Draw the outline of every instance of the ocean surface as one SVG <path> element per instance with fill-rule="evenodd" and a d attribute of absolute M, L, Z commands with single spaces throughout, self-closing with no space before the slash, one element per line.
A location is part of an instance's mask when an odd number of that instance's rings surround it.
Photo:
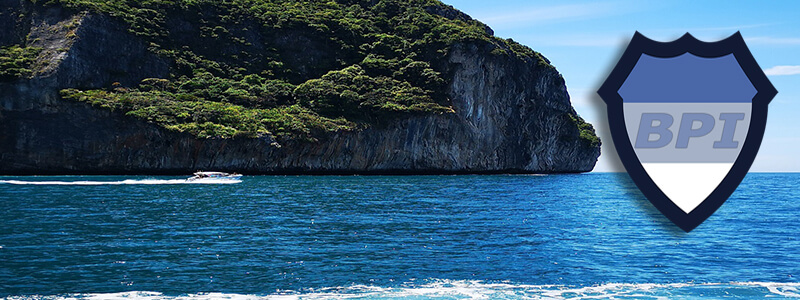
<path fill-rule="evenodd" d="M 687 235 L 654 210 L 625 173 L 591 173 L 571 175 L 419 176 L 246 176 L 237 184 L 185 184 L 180 177 L 82 176 L 0 177 L 0 298 L 21 299 L 510 299 L 699 299 L 773 297 L 800 297 L 800 174 L 749 173 L 739 188 L 713 216 Z"/>

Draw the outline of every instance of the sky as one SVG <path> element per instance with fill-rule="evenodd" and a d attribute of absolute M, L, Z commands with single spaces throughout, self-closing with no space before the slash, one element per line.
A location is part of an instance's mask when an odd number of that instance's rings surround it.
<path fill-rule="evenodd" d="M 470 0 L 442 0 L 447 3 L 490 26 L 498 37 L 513 39 L 543 54 L 563 74 L 574 106 L 579 114 L 594 125 L 603 143 L 599 160 L 594 172 L 624 172 L 611 140 L 606 117 L 606 107 L 596 92 L 620 57 L 634 33 L 638 31 L 647 37 L 659 41 L 673 41 L 688 32 L 700 40 L 713 41 L 723 39 L 740 31 L 754 57 L 779 92 L 770 104 L 766 132 L 758 155 L 750 170 L 754 172 L 800 172 L 800 114 L 800 93 L 800 1 L 545 1 L 513 0 L 501 2 Z"/>

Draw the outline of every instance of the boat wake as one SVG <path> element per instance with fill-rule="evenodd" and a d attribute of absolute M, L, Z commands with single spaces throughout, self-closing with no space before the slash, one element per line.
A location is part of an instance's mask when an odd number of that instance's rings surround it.
<path fill-rule="evenodd" d="M 171 179 L 167 180 L 159 179 L 147 179 L 137 180 L 131 179 L 119 181 L 40 181 L 6 180 L 0 180 L 0 184 L 27 185 L 70 185 L 87 186 L 110 185 L 167 185 L 190 184 L 233 184 L 243 182 L 238 179 L 210 179 L 203 179 L 188 181 L 185 179 Z"/>

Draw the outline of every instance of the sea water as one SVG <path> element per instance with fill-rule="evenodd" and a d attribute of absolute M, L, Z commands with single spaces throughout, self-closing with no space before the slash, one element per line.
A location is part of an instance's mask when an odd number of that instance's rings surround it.
<path fill-rule="evenodd" d="M 419 176 L 246 176 L 237 184 L 186 184 L 177 177 L 70 176 L 0 177 L 0 297 L 16 299 L 318 299 L 565 299 L 610 298 L 634 299 L 800 297 L 800 174 L 749 174 L 728 201 L 704 223 L 690 233 L 684 233 L 653 208 L 624 173 L 591 173 L 571 175 Z"/>

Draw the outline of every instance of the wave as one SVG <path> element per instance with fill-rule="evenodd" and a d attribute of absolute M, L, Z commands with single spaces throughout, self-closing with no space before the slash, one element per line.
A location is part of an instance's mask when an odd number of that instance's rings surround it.
<path fill-rule="evenodd" d="M 590 286 L 532 285 L 505 283 L 486 283 L 478 281 L 448 280 L 432 280 L 425 284 L 418 285 L 408 284 L 398 287 L 386 287 L 359 285 L 313 289 L 302 291 L 281 291 L 275 294 L 263 295 L 224 293 L 208 293 L 186 294 L 175 296 L 149 291 L 136 291 L 116 293 L 90 294 L 79 294 L 48 296 L 39 295 L 29 296 L 12 296 L 6 299 L 109 299 L 178 300 L 199 299 L 203 300 L 218 299 L 243 300 L 268 299 L 429 299 L 605 299 L 609 298 L 636 299 L 665 299 L 684 298 L 701 299 L 734 298 L 796 298 L 800 297 L 800 283 L 760 282 L 702 283 L 671 283 L 667 284 L 645 283 L 640 284 L 626 283 L 612 283 Z"/>
<path fill-rule="evenodd" d="M 27 185 L 77 185 L 86 186 L 109 185 L 165 185 L 188 184 L 233 184 L 242 182 L 241 180 L 223 179 L 201 179 L 190 181 L 185 180 L 187 179 L 171 179 L 167 180 L 153 179 L 145 179 L 139 180 L 127 179 L 129 180 L 115 181 L 33 181 L 11 180 L 0 180 L 0 184 Z"/>

